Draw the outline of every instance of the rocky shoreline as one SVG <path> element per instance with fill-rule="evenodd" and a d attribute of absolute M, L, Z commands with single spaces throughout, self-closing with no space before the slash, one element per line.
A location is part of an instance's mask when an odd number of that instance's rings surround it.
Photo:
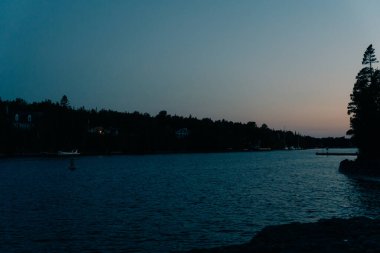
<path fill-rule="evenodd" d="M 290 252 L 294 253 L 307 252 L 313 253 L 314 252 L 337 253 L 344 252 L 356 253 L 371 252 L 380 252 L 380 220 L 363 217 L 357 217 L 349 219 L 341 219 L 337 218 L 320 220 L 314 223 L 296 223 L 274 226 L 269 226 L 258 232 L 250 242 L 244 244 L 208 249 L 196 249 L 189 251 L 192 253 L 274 253 Z"/>
<path fill-rule="evenodd" d="M 351 160 L 345 159 L 340 163 L 339 170 L 341 173 L 349 175 L 370 176 L 380 176 L 380 160 Z"/>

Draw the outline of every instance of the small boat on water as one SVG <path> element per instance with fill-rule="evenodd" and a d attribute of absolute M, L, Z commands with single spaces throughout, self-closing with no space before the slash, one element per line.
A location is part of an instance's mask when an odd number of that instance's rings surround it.
<path fill-rule="evenodd" d="M 63 151 L 58 151 L 57 155 L 58 154 L 60 156 L 73 156 L 80 155 L 80 154 L 77 149 L 76 150 L 68 151 L 69 152 Z"/>

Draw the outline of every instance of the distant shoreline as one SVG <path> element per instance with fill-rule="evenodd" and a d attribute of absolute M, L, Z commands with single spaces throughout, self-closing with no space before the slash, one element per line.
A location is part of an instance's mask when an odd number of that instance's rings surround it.
<path fill-rule="evenodd" d="M 60 102 L 45 101 L 29 103 L 20 98 L 12 101 L 0 101 L 0 127 L 2 135 L 0 146 L 0 153 L 22 156 L 40 156 L 39 152 L 56 152 L 65 149 L 79 149 L 79 152 L 88 155 L 107 155 L 111 152 L 131 154 L 184 153 L 235 152 L 253 151 L 257 149 L 261 151 L 288 149 L 295 150 L 300 148 L 307 149 L 318 147 L 353 147 L 353 142 L 344 136 L 338 137 L 324 137 L 318 138 L 304 135 L 296 131 L 271 129 L 266 123 L 258 126 L 253 120 L 245 123 L 228 121 L 224 119 L 218 120 L 213 120 L 209 118 L 198 119 L 189 115 L 188 117 L 173 115 L 164 110 L 153 116 L 147 113 L 133 112 L 121 112 L 109 110 L 101 110 L 70 107 L 67 96 L 63 96 Z"/>
<path fill-rule="evenodd" d="M 221 150 L 199 151 L 182 151 L 184 152 L 176 151 L 166 151 L 144 152 L 110 152 L 108 153 L 84 152 L 77 155 L 59 155 L 58 152 L 42 152 L 38 153 L 34 152 L 28 153 L 20 153 L 8 154 L 0 153 L 0 159 L 11 158 L 70 158 L 92 156 L 118 156 L 139 155 L 137 156 L 144 155 L 162 155 L 169 154 L 167 155 L 174 154 L 198 154 L 221 153 L 260 153 L 265 152 L 280 151 L 287 152 L 300 151 L 298 150 L 294 150 L 272 149 L 265 149 L 261 150 L 257 149 L 248 150 L 244 149 L 242 150 Z M 316 150 L 324 148 L 306 148 L 300 150 Z M 350 147 L 339 147 L 334 149 L 353 149 Z M 346 154 L 351 154 L 350 152 Z"/>

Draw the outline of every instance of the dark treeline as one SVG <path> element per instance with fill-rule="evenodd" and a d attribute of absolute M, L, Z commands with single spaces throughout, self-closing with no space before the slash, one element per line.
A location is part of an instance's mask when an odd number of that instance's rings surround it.
<path fill-rule="evenodd" d="M 68 98 L 64 95 L 59 103 L 48 100 L 41 102 L 28 103 L 20 98 L 13 101 L 0 101 L 0 153 L 9 154 L 52 152 L 77 149 L 82 153 L 102 154 L 121 153 L 153 153 L 176 152 L 211 152 L 297 148 L 332 147 L 350 147 L 350 141 L 344 138 L 315 138 L 298 134 L 290 131 L 272 130 L 266 125 L 257 126 L 255 122 L 239 123 L 223 120 L 214 121 L 208 118 L 200 119 L 191 116 L 185 117 L 168 115 L 166 111 L 161 111 L 158 115 L 154 116 L 137 112 L 130 113 L 107 110 L 88 110 L 84 108 L 75 109 L 70 107 Z"/>

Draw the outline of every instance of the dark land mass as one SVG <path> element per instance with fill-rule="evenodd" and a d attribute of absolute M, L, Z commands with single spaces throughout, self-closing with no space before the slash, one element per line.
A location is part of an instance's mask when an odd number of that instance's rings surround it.
<path fill-rule="evenodd" d="M 321 220 L 315 223 L 305 223 L 307 224 L 296 223 L 274 226 L 270 226 L 257 233 L 251 241 L 245 244 L 208 249 L 200 249 L 189 251 L 192 253 L 271 253 L 289 252 L 296 253 L 307 252 L 311 253 L 316 252 L 332 253 L 349 252 L 353 253 L 374 252 L 380 252 L 380 221 L 362 217 L 347 219 L 335 219 Z"/>
<path fill-rule="evenodd" d="M 0 101 L 0 152 L 2 156 L 16 155 L 49 154 L 64 151 L 78 150 L 82 154 L 134 154 L 169 153 L 249 151 L 256 150 L 260 151 L 286 149 L 325 147 L 352 147 L 351 141 L 343 137 L 337 138 L 315 138 L 290 131 L 284 131 L 271 129 L 266 125 L 257 126 L 255 122 L 242 123 L 223 120 L 214 121 L 208 118 L 200 119 L 191 116 L 185 117 L 169 114 L 165 111 L 159 112 L 155 117 L 146 113 L 132 112 L 120 112 L 108 110 L 99 110 L 70 107 L 68 98 L 64 96 L 59 103 L 48 100 L 40 102 L 28 103 L 21 99 L 10 101 Z"/>
<path fill-rule="evenodd" d="M 380 159 L 361 159 L 351 160 L 345 159 L 340 163 L 339 170 L 342 173 L 347 175 L 351 175 L 356 176 L 354 175 L 363 176 L 369 176 L 380 177 Z"/>

